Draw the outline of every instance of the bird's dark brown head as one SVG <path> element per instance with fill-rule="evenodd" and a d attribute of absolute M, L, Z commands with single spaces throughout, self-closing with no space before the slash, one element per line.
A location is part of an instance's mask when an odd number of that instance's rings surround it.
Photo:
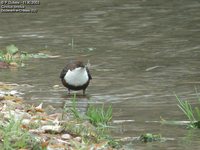
<path fill-rule="evenodd" d="M 75 61 L 76 67 L 80 67 L 84 68 L 85 66 L 83 62 L 81 61 Z"/>
<path fill-rule="evenodd" d="M 85 66 L 83 62 L 81 61 L 72 61 L 67 65 L 67 69 L 74 70 L 76 68 L 80 67 L 84 68 Z"/>

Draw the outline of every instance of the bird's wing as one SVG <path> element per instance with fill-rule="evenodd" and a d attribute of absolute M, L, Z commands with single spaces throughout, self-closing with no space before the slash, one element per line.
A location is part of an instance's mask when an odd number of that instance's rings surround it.
<path fill-rule="evenodd" d="M 64 78 L 64 77 L 68 71 L 68 70 L 72 70 L 76 68 L 76 64 L 73 63 L 73 61 L 70 61 L 61 72 L 60 77 L 60 78 Z"/>
<path fill-rule="evenodd" d="M 66 67 L 61 71 L 60 76 L 60 77 L 62 80 L 65 76 L 68 70 L 68 68 Z"/>
<path fill-rule="evenodd" d="M 89 79 L 90 79 L 91 81 L 92 77 L 88 68 L 86 66 L 86 70 L 88 74 Z"/>

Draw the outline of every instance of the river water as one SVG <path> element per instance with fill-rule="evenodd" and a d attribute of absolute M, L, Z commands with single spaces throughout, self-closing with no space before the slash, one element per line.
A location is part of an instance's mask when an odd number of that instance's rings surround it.
<path fill-rule="evenodd" d="M 80 59 L 87 63 L 88 59 L 91 64 L 91 73 L 94 78 L 86 91 L 91 103 L 105 103 L 105 105 L 111 104 L 113 107 L 113 123 L 116 127 L 112 134 L 117 138 L 132 137 L 137 137 L 144 133 L 149 133 L 160 134 L 168 141 L 150 143 L 146 144 L 142 143 L 133 142 L 129 149 L 150 149 L 154 150 L 167 149 L 173 150 L 194 149 L 200 149 L 200 131 L 196 130 L 195 131 L 187 130 L 185 126 L 163 125 L 159 122 L 161 117 L 167 120 L 173 120 L 182 121 L 187 119 L 177 107 L 177 103 L 174 93 L 194 104 L 197 103 L 195 88 L 198 92 L 200 81 L 200 67 L 199 63 L 200 57 L 200 2 L 196 0 L 169 0 L 131 0 L 107 0 L 90 0 L 80 1 L 60 0 L 59 2 L 51 0 L 42 0 L 37 8 L 39 12 L 30 14 L 4 13 L 0 13 L 0 47 L 2 48 L 10 44 L 15 44 L 20 50 L 24 50 L 30 53 L 48 52 L 52 55 L 61 55 L 57 58 L 39 59 L 32 59 L 25 62 L 26 66 L 16 70 L 0 70 L 0 81 L 12 82 L 31 85 L 31 87 L 24 87 L 25 97 L 28 102 L 39 103 L 42 101 L 46 104 L 50 104 L 60 108 L 66 100 L 66 90 L 61 84 L 59 77 L 60 71 L 70 59 Z M 87 101 L 79 99 L 78 103 L 84 107 Z"/>

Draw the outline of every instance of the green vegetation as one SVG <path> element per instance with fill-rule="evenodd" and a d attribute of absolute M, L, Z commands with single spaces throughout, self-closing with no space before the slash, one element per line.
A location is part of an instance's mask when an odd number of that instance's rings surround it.
<path fill-rule="evenodd" d="M 20 51 L 15 45 L 11 45 L 7 46 L 4 50 L 0 50 L 0 62 L 4 62 L 6 64 L 13 66 L 24 66 L 23 61 L 29 58 L 47 58 L 50 56 L 48 55 L 43 53 L 31 54 L 28 53 L 24 51 Z"/>
<path fill-rule="evenodd" d="M 75 93 L 72 99 L 72 105 L 69 109 L 68 106 L 65 104 L 64 106 L 63 113 L 69 112 L 71 113 L 73 117 L 79 120 L 87 119 L 91 122 L 90 123 L 97 127 L 101 126 L 105 126 L 108 125 L 108 122 L 111 121 L 112 117 L 112 108 L 110 105 L 106 110 L 103 104 L 101 107 L 95 106 L 90 104 L 88 108 L 87 109 L 86 115 L 84 115 L 80 114 L 79 110 L 77 108 L 76 95 Z"/>
<path fill-rule="evenodd" d="M 80 113 L 77 107 L 77 103 L 76 96 L 75 94 L 72 99 L 72 105 L 69 109 L 65 103 L 64 109 L 64 113 L 69 112 L 72 114 L 72 122 L 68 121 L 65 125 L 65 130 L 66 130 L 73 135 L 79 136 L 83 137 L 83 141 L 86 143 L 91 143 L 89 144 L 96 143 L 101 143 L 105 142 L 110 146 L 117 148 L 115 147 L 120 147 L 120 146 L 119 142 L 118 142 L 108 135 L 108 128 L 111 128 L 108 125 L 112 118 L 112 108 L 110 105 L 106 110 L 103 104 L 101 107 L 95 106 L 90 104 L 85 115 Z"/>
<path fill-rule="evenodd" d="M 6 94 L 2 96 L 0 108 L 1 109 L 0 134 L 0 145 L 2 149 L 10 150 L 15 149 L 34 149 L 38 150 L 43 149 L 104 149 L 112 149 L 112 147 L 116 148 L 120 147 L 119 142 L 114 139 L 109 135 L 108 124 L 112 116 L 111 106 L 109 106 L 108 110 L 104 112 L 104 107 L 98 109 L 98 107 L 89 107 L 92 113 L 96 108 L 104 115 L 100 117 L 109 116 L 109 120 L 103 119 L 102 118 L 103 122 L 99 123 L 94 122 L 94 125 L 89 119 L 89 117 L 78 109 L 76 95 L 72 98 L 72 102 L 69 106 L 65 105 L 64 109 L 62 114 L 53 107 L 49 112 L 44 111 L 48 109 L 43 109 L 42 103 L 37 106 L 25 104 L 20 101 L 15 100 L 19 97 L 13 96 L 8 96 L 9 99 L 5 98 Z M 7 85 L 1 87 L 10 88 L 12 88 Z M 108 111 L 110 115 L 105 115 Z M 103 127 L 102 124 L 106 124 Z"/>
<path fill-rule="evenodd" d="M 200 109 L 197 107 L 192 107 L 190 103 L 186 100 L 181 100 L 176 94 L 176 98 L 179 104 L 178 105 L 178 106 L 186 116 L 189 120 L 190 121 L 189 126 L 189 127 L 194 128 L 200 128 Z M 197 99 L 200 104 L 200 99 L 199 98 Z"/>
<path fill-rule="evenodd" d="M 10 64 L 14 62 L 16 63 L 20 63 L 21 58 L 20 58 L 21 56 L 17 53 L 19 52 L 18 48 L 13 45 L 8 45 L 10 46 L 7 46 L 5 50 L 0 50 L 0 61 L 5 62 L 5 63 Z"/>
<path fill-rule="evenodd" d="M 84 143 L 88 143 L 86 144 L 89 145 L 96 143 L 97 144 L 101 144 L 103 143 L 108 146 L 108 145 L 114 148 L 118 148 L 121 147 L 120 143 L 116 140 L 109 136 L 105 129 L 101 128 L 95 127 L 93 125 L 86 121 L 81 121 L 79 120 L 75 121 L 71 120 L 73 121 L 68 121 L 65 125 L 65 131 L 66 131 L 72 135 L 74 135 L 76 137 L 81 137 Z"/>
<path fill-rule="evenodd" d="M 83 116 L 82 116 L 77 108 L 76 98 L 76 94 L 75 93 L 72 99 L 72 105 L 70 109 L 69 110 L 72 114 L 74 118 L 79 119 L 81 119 L 79 120 L 83 119 Z"/>
<path fill-rule="evenodd" d="M 103 107 L 98 107 L 90 105 L 89 106 L 87 110 L 87 113 L 86 114 L 89 120 L 93 125 L 98 126 L 103 126 L 108 124 L 108 123 L 112 118 L 112 108 L 110 105 L 107 109 L 107 111 L 104 107 L 104 105 L 101 106 Z"/>
<path fill-rule="evenodd" d="M 139 141 L 146 142 L 150 142 L 157 141 L 161 141 L 161 136 L 159 133 L 158 135 L 156 134 L 147 133 L 142 135 L 141 135 L 139 139 L 141 140 Z"/>
<path fill-rule="evenodd" d="M 0 134 L 1 140 L 0 145 L 2 149 L 10 150 L 12 149 L 16 149 L 25 148 L 34 149 L 36 150 L 41 149 L 37 141 L 34 137 L 35 136 L 31 135 L 28 131 L 22 129 L 21 126 L 21 121 L 17 121 L 13 118 L 12 118 L 5 124 L 1 124 L 0 127 Z"/>

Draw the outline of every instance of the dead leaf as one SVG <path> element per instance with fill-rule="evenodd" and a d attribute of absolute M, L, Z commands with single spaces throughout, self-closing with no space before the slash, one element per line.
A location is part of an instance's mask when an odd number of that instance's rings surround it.
<path fill-rule="evenodd" d="M 35 108 L 36 112 L 44 112 L 44 111 L 43 107 L 42 109 L 43 103 L 42 103 L 36 107 Z"/>
<path fill-rule="evenodd" d="M 15 62 L 11 62 L 10 65 L 10 67 L 18 67 L 19 65 Z"/>
<path fill-rule="evenodd" d="M 49 144 L 49 141 L 43 141 L 41 144 L 42 149 L 46 149 Z"/>
<path fill-rule="evenodd" d="M 21 127 L 23 129 L 29 130 L 29 127 L 26 125 L 22 124 Z"/>
<path fill-rule="evenodd" d="M 65 150 L 66 146 L 62 144 L 53 144 L 55 145 L 51 145 L 47 146 L 50 147 L 46 149 L 56 149 L 54 148 L 58 149 L 58 148 L 62 150 Z"/>
<path fill-rule="evenodd" d="M 58 117 L 52 122 L 56 125 L 59 125 L 60 123 Z"/>
<path fill-rule="evenodd" d="M 7 95 L 3 97 L 5 98 L 3 99 L 8 100 L 15 100 L 17 97 L 9 95 Z"/>
<path fill-rule="evenodd" d="M 22 98 L 16 97 L 17 98 L 13 100 L 15 101 L 13 102 L 20 103 L 24 100 Z"/>
<path fill-rule="evenodd" d="M 103 143 L 95 144 L 94 147 L 96 149 L 102 148 L 101 149 L 106 147 L 108 144 L 108 142 L 101 142 Z"/>
<path fill-rule="evenodd" d="M 12 86 L 5 83 L 0 82 L 0 89 L 3 90 L 9 90 L 14 88 Z"/>

